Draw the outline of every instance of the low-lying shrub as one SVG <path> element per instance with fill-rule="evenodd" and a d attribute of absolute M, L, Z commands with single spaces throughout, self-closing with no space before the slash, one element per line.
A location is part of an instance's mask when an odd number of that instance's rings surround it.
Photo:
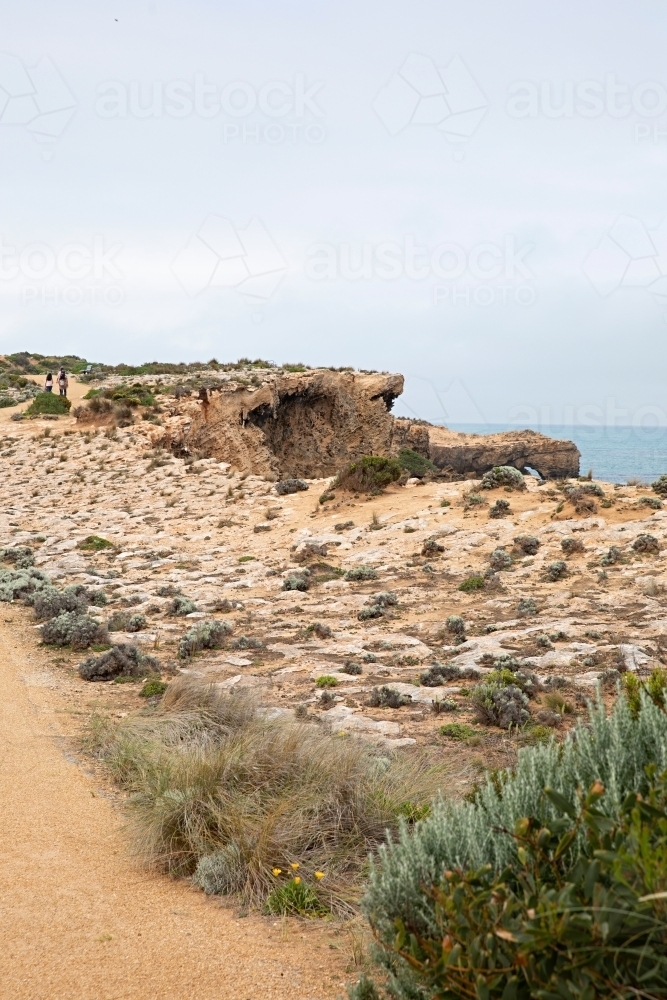
<path fill-rule="evenodd" d="M 26 569 L 34 566 L 34 554 L 32 549 L 27 546 L 16 546 L 5 548 L 0 552 L 0 558 L 2 561 L 12 563 L 16 569 Z"/>
<path fill-rule="evenodd" d="M 103 645 L 109 640 L 106 627 L 88 615 L 72 612 L 64 611 L 41 626 L 41 634 L 42 640 L 46 645 L 64 646 L 68 645 L 75 650 L 87 648 L 92 645 Z"/>
<path fill-rule="evenodd" d="M 655 481 L 651 484 L 651 488 L 657 493 L 662 496 L 667 497 L 667 475 L 663 474 Z"/>
<path fill-rule="evenodd" d="M 429 538 L 424 541 L 421 551 L 421 555 L 427 557 L 432 558 L 445 551 L 444 546 L 438 542 L 435 538 Z"/>
<path fill-rule="evenodd" d="M 308 569 L 304 569 L 297 572 L 293 572 L 287 575 L 283 581 L 282 590 L 287 591 L 297 591 L 304 592 L 308 591 L 310 583 L 310 577 L 311 573 Z"/>
<path fill-rule="evenodd" d="M 15 570 L 0 569 L 0 602 L 10 602 L 20 597 L 30 603 L 36 593 L 51 585 L 47 575 L 33 567 Z"/>
<path fill-rule="evenodd" d="M 333 484 L 333 488 L 340 488 L 356 492 L 375 494 L 382 492 L 388 485 L 400 479 L 403 470 L 397 459 L 378 456 L 364 456 L 360 460 L 350 463 L 338 473 Z"/>
<path fill-rule="evenodd" d="M 566 556 L 570 556 L 576 553 L 583 552 L 584 550 L 584 545 L 582 541 L 572 536 L 567 536 L 561 540 L 561 549 Z"/>
<path fill-rule="evenodd" d="M 524 725 L 529 720 L 528 697 L 517 683 L 507 682 L 506 678 L 489 675 L 486 679 L 472 689 L 469 700 L 474 709 L 477 721 L 507 729 L 513 726 L 518 727 Z"/>
<path fill-rule="evenodd" d="M 513 835 L 519 819 L 530 816 L 542 828 L 568 837 L 562 859 L 575 863 L 586 851 L 586 830 L 576 823 L 577 788 L 589 789 L 597 781 L 605 789 L 595 808 L 615 822 L 622 816 L 625 797 L 637 791 L 646 796 L 650 785 L 645 768 L 652 763 L 661 771 L 667 766 L 667 716 L 644 692 L 640 692 L 640 710 L 635 718 L 623 694 L 608 714 L 601 702 L 591 707 L 589 720 L 579 722 L 561 744 L 554 741 L 522 749 L 512 770 L 490 773 L 470 801 L 437 801 L 430 816 L 410 830 L 402 829 L 397 839 L 381 850 L 379 862 L 371 862 L 370 887 L 364 905 L 379 942 L 389 951 L 380 956 L 393 997 L 404 1000 L 431 995 L 406 959 L 390 954 L 400 921 L 414 933 L 443 943 L 444 937 L 438 904 L 423 888 L 439 884 L 445 871 L 487 871 L 495 877 L 506 871 L 515 885 L 528 860 Z M 554 789 L 576 815 L 571 816 L 544 794 L 545 786 Z M 472 991 L 453 996 L 502 996 L 503 986 L 496 994 Z M 597 871 L 591 874 L 591 885 L 605 886 Z M 664 827 L 658 822 L 653 834 L 663 836 Z M 559 923 L 561 927 L 579 928 L 578 923 Z M 490 926 L 484 914 L 485 934 Z M 610 996 L 605 991 L 589 996 Z M 604 832 L 603 819 L 597 829 Z M 503 913 L 501 899 L 497 913 Z"/>
<path fill-rule="evenodd" d="M 78 543 L 77 547 L 83 551 L 94 552 L 100 551 L 114 547 L 112 542 L 97 535 L 90 535 Z"/>
<path fill-rule="evenodd" d="M 511 466 L 501 466 L 495 467 L 484 474 L 481 481 L 480 488 L 487 490 L 503 487 L 513 490 L 523 491 L 526 487 L 523 475 L 519 470 Z"/>
<path fill-rule="evenodd" d="M 517 615 L 526 617 L 537 615 L 538 611 L 537 604 L 533 598 L 521 598 L 517 605 Z"/>
<path fill-rule="evenodd" d="M 473 574 L 465 579 L 459 586 L 458 590 L 467 593 L 473 593 L 484 589 L 485 585 L 484 577 L 478 574 Z"/>
<path fill-rule="evenodd" d="M 185 616 L 197 611 L 197 606 L 192 600 L 182 595 L 177 594 L 170 603 L 167 613 L 174 616 Z"/>
<path fill-rule="evenodd" d="M 142 653 L 138 647 L 132 644 L 119 643 L 112 646 L 112 648 L 98 656 L 91 656 L 85 659 L 79 666 L 79 674 L 83 679 L 91 681 L 108 681 L 120 677 L 141 677 L 160 670 L 160 663 L 156 658 Z"/>
<path fill-rule="evenodd" d="M 510 508 L 510 503 L 505 499 L 497 499 L 489 510 L 488 515 L 490 519 L 499 519 L 507 516 L 511 513 Z"/>
<path fill-rule="evenodd" d="M 78 614 L 84 614 L 88 606 L 86 588 L 80 585 L 74 585 L 61 590 L 51 586 L 45 587 L 36 594 L 32 603 L 35 615 L 39 619 L 50 619 L 64 612 L 74 612 Z"/>
<path fill-rule="evenodd" d="M 370 707 L 379 707 L 398 708 L 403 707 L 412 703 L 412 699 L 410 695 L 401 693 L 387 686 L 382 686 L 379 688 L 373 688 L 369 696 L 368 703 Z"/>
<path fill-rule="evenodd" d="M 369 853 L 386 840 L 386 830 L 396 833 L 405 802 L 422 811 L 444 780 L 445 768 L 430 766 L 425 758 L 407 754 L 392 758 L 357 740 L 343 739 L 313 724 L 264 717 L 246 696 L 227 694 L 187 678 L 172 682 L 156 708 L 116 722 L 97 720 L 91 743 L 128 795 L 128 805 L 136 846 L 148 863 L 178 875 L 192 875 L 207 892 L 239 895 L 244 902 L 262 905 L 284 880 L 272 872 L 292 873 L 296 863 L 303 881 L 312 886 L 317 871 L 324 876 L 316 887 L 322 910 L 348 913 L 358 900 Z"/>
<path fill-rule="evenodd" d="M 24 415 L 28 417 L 37 417 L 44 414 L 55 415 L 68 415 L 71 405 L 71 401 L 65 397 L 49 392 L 44 392 L 35 396 L 29 407 L 24 411 Z"/>
<path fill-rule="evenodd" d="M 344 576 L 344 580 L 356 582 L 368 580 L 372 580 L 377 578 L 377 572 L 373 567 L 365 565 L 359 565 L 345 572 Z"/>
<path fill-rule="evenodd" d="M 509 832 L 523 866 L 498 873 L 491 868 L 447 870 L 425 886 L 423 892 L 435 909 L 436 933 L 423 928 L 417 914 L 396 921 L 394 941 L 385 943 L 387 960 L 397 956 L 408 969 L 420 992 L 392 992 L 392 996 L 507 998 L 522 1000 L 568 996 L 582 998 L 655 998 L 667 995 L 667 955 L 665 950 L 667 866 L 667 774 L 648 774 L 648 794 L 629 793 L 623 800 L 616 820 L 608 819 L 599 807 L 606 788 L 595 780 L 575 806 L 553 789 L 545 789 L 545 797 L 556 813 L 547 825 L 533 815 L 520 818 Z M 570 847 L 579 835 L 579 851 Z"/>
<path fill-rule="evenodd" d="M 512 556 L 502 547 L 498 547 L 489 555 L 489 563 L 491 568 L 495 571 L 500 571 L 508 569 L 512 566 Z"/>
<path fill-rule="evenodd" d="M 407 448 L 403 448 L 398 451 L 397 460 L 399 465 L 413 477 L 422 478 L 428 474 L 437 472 L 437 468 L 432 461 L 411 449 Z"/>
<path fill-rule="evenodd" d="M 660 550 L 658 539 L 653 535 L 646 533 L 641 533 L 632 544 L 633 551 L 649 554 L 658 554 Z"/>
<path fill-rule="evenodd" d="M 540 547 L 540 542 L 535 536 L 525 535 L 521 535 L 514 538 L 514 543 L 524 555 L 535 555 Z"/>
<path fill-rule="evenodd" d="M 556 560 L 549 563 L 545 568 L 545 576 L 548 581 L 553 582 L 557 582 L 568 574 L 567 565 L 563 560 Z"/>
<path fill-rule="evenodd" d="M 227 635 L 231 634 L 232 628 L 228 622 L 220 622 L 216 620 L 197 622 L 179 641 L 178 656 L 182 658 L 187 658 L 206 648 L 214 649 L 221 648 Z"/>
<path fill-rule="evenodd" d="M 291 478 L 277 482 L 276 482 L 274 487 L 278 495 L 287 495 L 296 493 L 300 491 L 306 491 L 310 489 L 308 483 L 301 479 L 295 478 Z"/>
<path fill-rule="evenodd" d="M 605 554 L 604 553 L 600 560 L 600 565 L 605 566 L 614 565 L 623 561 L 623 553 L 619 547 L 612 545 Z"/>

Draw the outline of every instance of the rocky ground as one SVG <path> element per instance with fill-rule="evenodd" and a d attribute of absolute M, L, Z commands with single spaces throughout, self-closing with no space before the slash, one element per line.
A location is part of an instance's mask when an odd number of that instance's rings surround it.
<path fill-rule="evenodd" d="M 646 674 L 666 656 L 665 540 L 667 513 L 649 487 L 524 479 L 523 491 L 481 490 L 479 480 L 448 482 L 412 480 L 373 498 L 336 489 L 328 501 L 329 480 L 309 481 L 307 490 L 280 496 L 273 481 L 236 472 L 217 459 L 178 458 L 154 445 L 158 428 L 148 420 L 113 429 L 77 424 L 75 419 L 11 421 L 6 410 L 0 427 L 3 474 L 0 486 L 0 544 L 32 547 L 36 563 L 59 587 L 79 583 L 104 590 L 108 604 L 88 610 L 104 623 L 120 610 L 146 618 L 139 632 L 111 631 L 110 642 L 134 643 L 160 660 L 163 681 L 187 671 L 230 689 L 254 688 L 268 711 L 305 714 L 349 738 L 371 739 L 398 751 L 416 744 L 453 763 L 452 792 L 474 779 L 476 770 L 511 762 L 518 747 L 566 730 L 597 689 L 610 698 L 623 671 Z M 469 693 L 492 669 L 522 670 L 529 698 L 521 724 L 508 729 L 479 722 Z M 80 680 L 77 667 L 85 654 L 54 648 L 51 659 L 62 690 L 84 706 L 94 694 L 96 706 L 120 715 L 139 707 L 142 681 L 96 683 Z M 197 621 L 227 621 L 232 628 L 224 647 L 181 659 L 178 642 Z M 174 596 L 189 598 L 197 610 L 174 614 Z M 94 552 L 80 546 L 91 534 L 111 544 Z M 287 577 L 308 579 L 307 591 L 285 589 Z M 482 579 L 482 589 L 466 592 L 458 589 L 471 575 Z M 429 686 L 421 682 L 434 663 L 444 668 Z M 489 516 L 497 500 L 510 502 L 504 517 Z M 29 608 L 21 612 L 26 628 L 39 628 Z M 75 403 L 89 387 L 72 386 Z M 351 580 L 359 568 L 371 578 Z M 528 535 L 539 544 L 514 541 Z"/>

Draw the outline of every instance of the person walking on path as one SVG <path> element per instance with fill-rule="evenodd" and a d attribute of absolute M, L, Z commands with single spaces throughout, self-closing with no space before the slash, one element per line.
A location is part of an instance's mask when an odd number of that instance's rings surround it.
<path fill-rule="evenodd" d="M 61 368 L 58 375 L 59 395 L 65 397 L 67 396 L 68 380 L 64 367 Z"/>
<path fill-rule="evenodd" d="M 52 373 L 47 373 L 44 386 L 44 391 L 49 393 L 53 391 L 53 377 Z"/>

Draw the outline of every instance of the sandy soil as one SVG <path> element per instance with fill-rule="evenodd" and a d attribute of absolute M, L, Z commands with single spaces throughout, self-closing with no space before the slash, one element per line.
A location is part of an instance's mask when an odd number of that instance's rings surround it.
<path fill-rule="evenodd" d="M 0 800 L 4 809 L 0 837 L 0 936 L 3 954 L 0 997 L 15 1000 L 148 1000 L 192 997 L 198 1000 L 255 1000 L 257 996 L 309 1000 L 341 996 L 349 950 L 346 937 L 335 924 L 275 921 L 252 915 L 244 919 L 188 886 L 144 871 L 127 854 L 119 815 L 102 783 L 84 770 L 72 752 L 72 708 L 59 691 L 57 677 L 49 667 L 49 654 L 39 648 L 22 609 L 3 605 L 0 614 Z"/>

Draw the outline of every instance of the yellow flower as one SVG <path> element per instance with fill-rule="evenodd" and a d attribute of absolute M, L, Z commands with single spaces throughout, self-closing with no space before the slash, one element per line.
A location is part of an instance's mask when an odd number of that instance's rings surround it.
<path fill-rule="evenodd" d="M 276 867 L 272 869 L 272 871 L 273 875 L 277 877 L 278 876 L 282 873 L 282 869 Z"/>
<path fill-rule="evenodd" d="M 299 863 L 291 863 L 290 866 L 293 870 L 297 870 L 300 866 Z"/>
<path fill-rule="evenodd" d="M 325 875 L 325 873 L 320 871 L 316 871 L 314 874 L 315 877 L 318 881 L 322 879 Z"/>
<path fill-rule="evenodd" d="M 297 875 L 294 879 L 294 883 L 298 885 L 302 879 L 298 876 Z"/>

